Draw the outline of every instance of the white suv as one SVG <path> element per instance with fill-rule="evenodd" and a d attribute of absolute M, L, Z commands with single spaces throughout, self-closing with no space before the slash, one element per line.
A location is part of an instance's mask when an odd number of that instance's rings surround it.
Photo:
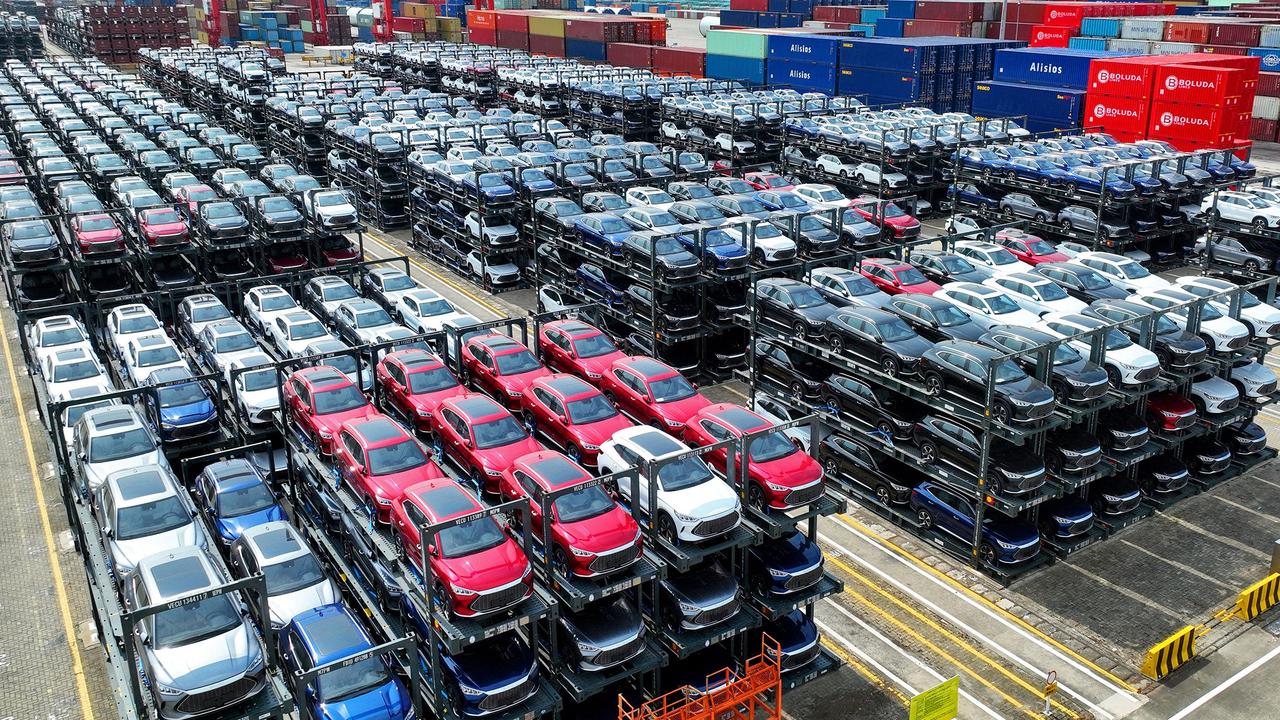
<path fill-rule="evenodd" d="M 1154 379 L 1159 375 L 1161 368 L 1157 356 L 1151 351 L 1134 343 L 1118 329 L 1113 328 L 1106 331 L 1104 343 L 1104 364 L 1113 385 L 1141 385 Z M 1045 316 L 1039 328 L 1059 337 L 1072 338 L 1087 331 L 1104 327 L 1108 322 L 1094 317 L 1077 314 L 1051 314 Z M 1087 358 L 1090 354 L 1092 337 L 1079 340 L 1071 340 L 1070 345 Z"/>
<path fill-rule="evenodd" d="M 1028 264 L 1023 262 L 1006 248 L 990 242 L 971 240 L 965 240 L 954 243 L 954 252 L 963 256 L 981 267 L 989 268 L 995 275 L 1005 275 L 1013 273 L 1030 272 L 1033 268 Z"/>
<path fill-rule="evenodd" d="M 117 358 L 124 358 L 127 342 L 132 338 L 163 331 L 162 325 L 148 306 L 140 304 L 128 304 L 113 308 L 107 319 L 107 330 L 112 351 Z"/>
<path fill-rule="evenodd" d="M 1200 308 L 1199 334 L 1205 339 L 1211 350 L 1218 353 L 1235 351 L 1244 348 L 1250 340 L 1249 328 L 1242 323 L 1223 314 L 1210 303 L 1206 302 Z M 1177 308 L 1170 311 L 1167 316 L 1186 330 L 1190 313 L 1187 304 L 1199 299 L 1195 295 L 1176 289 L 1170 288 L 1156 291 L 1134 294 L 1130 299 L 1145 306 L 1157 309 Z"/>
<path fill-rule="evenodd" d="M 947 300 L 965 312 L 980 326 L 987 329 L 997 325 L 1014 325 L 1026 327 L 1037 327 L 1039 320 L 1036 314 L 1024 309 L 1002 290 L 969 282 L 952 282 L 935 291 L 934 295 Z"/>
<path fill-rule="evenodd" d="M 39 319 L 28 329 L 27 336 L 28 346 L 34 354 L 37 366 L 41 364 L 44 358 L 53 352 L 75 348 L 82 348 L 91 353 L 93 352 L 87 332 L 81 322 L 69 315 L 59 315 Z"/>
<path fill-rule="evenodd" d="M 1249 327 L 1254 336 L 1266 338 L 1280 336 L 1280 308 L 1263 302 L 1248 291 L 1239 293 L 1239 320 Z M 1231 302 L 1229 297 L 1221 297 L 1222 293 L 1238 289 L 1237 285 L 1229 281 L 1211 277 L 1197 275 L 1177 278 L 1176 288 L 1200 297 L 1219 297 L 1209 302 L 1215 309 L 1224 314 L 1228 314 Z"/>
<path fill-rule="evenodd" d="M 179 489 L 178 481 L 167 468 L 158 466 L 136 466 L 110 474 L 94 497 L 94 511 L 99 521 L 102 534 L 101 540 L 116 578 L 122 579 L 131 574 L 141 558 L 182 547 L 207 547 L 208 539 L 185 490 Z"/>
<path fill-rule="evenodd" d="M 1165 279 L 1151 273 L 1144 267 L 1126 256 L 1105 252 L 1090 251 L 1078 253 L 1073 260 L 1100 273 L 1118 287 L 1133 293 L 1152 291 L 1170 287 L 1170 283 Z"/>
<path fill-rule="evenodd" d="M 109 475 L 118 471 L 138 466 L 161 466 L 167 469 L 169 465 L 155 438 L 132 406 L 117 405 L 93 409 L 85 413 L 75 427 L 72 446 L 73 462 L 77 462 L 91 493 L 96 493 Z"/>
<path fill-rule="evenodd" d="M 1248 193 L 1240 192 L 1219 192 L 1215 206 L 1213 194 L 1206 197 L 1201 204 L 1201 210 L 1206 213 L 1217 213 L 1221 218 L 1261 228 L 1270 227 L 1280 227 L 1280 205 Z"/>
<path fill-rule="evenodd" d="M 1046 277 L 1031 273 L 1019 272 L 987 278 L 982 284 L 1002 291 L 1024 309 L 1037 315 L 1043 315 L 1047 313 L 1079 313 L 1088 307 L 1086 303 L 1069 295 L 1061 286 Z"/>
<path fill-rule="evenodd" d="M 268 326 L 266 334 L 269 342 L 276 350 L 281 358 L 299 357 L 304 348 L 316 341 L 333 337 L 324 324 L 309 311 L 302 309 L 296 309 L 277 315 Z"/>

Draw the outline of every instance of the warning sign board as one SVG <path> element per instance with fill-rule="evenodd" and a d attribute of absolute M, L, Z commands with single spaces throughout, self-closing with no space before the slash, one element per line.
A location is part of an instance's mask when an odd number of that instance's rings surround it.
<path fill-rule="evenodd" d="M 930 689 L 918 694 L 911 699 L 909 711 L 909 720 L 953 720 L 958 717 L 959 683 L 959 677 L 955 676 Z"/>

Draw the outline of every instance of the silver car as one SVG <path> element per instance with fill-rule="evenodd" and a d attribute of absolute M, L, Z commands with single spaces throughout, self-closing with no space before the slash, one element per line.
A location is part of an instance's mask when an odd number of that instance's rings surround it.
<path fill-rule="evenodd" d="M 139 466 L 159 466 L 169 470 L 168 461 L 160 450 L 156 439 L 132 406 L 119 405 L 92 409 L 84 414 L 75 426 L 72 448 L 72 452 L 90 493 L 96 493 L 109 475 L 118 471 Z"/>
<path fill-rule="evenodd" d="M 184 547 L 207 548 L 207 536 L 184 490 L 180 490 L 176 479 L 167 468 L 156 466 L 139 466 L 110 474 L 95 496 L 94 511 L 100 523 L 103 545 L 116 578 L 123 578 L 132 573 L 140 559 L 159 553 Z"/>
<path fill-rule="evenodd" d="M 234 594 L 224 594 L 176 604 L 139 622 L 131 639 L 135 644 L 140 670 L 145 674 L 161 718 L 168 720 L 185 720 L 233 706 L 263 690 L 267 656 L 244 606 Z M 135 572 L 123 586 L 126 608 L 135 610 L 187 599 L 229 582 L 205 552 L 197 547 L 187 547 L 150 556 L 139 561 Z"/>
<path fill-rule="evenodd" d="M 270 623 L 279 631 L 296 616 L 311 609 L 341 601 L 338 589 L 326 575 L 315 555 L 287 521 L 275 521 L 255 526 L 246 530 L 232 545 L 229 552 L 229 568 L 237 578 L 250 577 L 260 572 L 266 577 Z"/>

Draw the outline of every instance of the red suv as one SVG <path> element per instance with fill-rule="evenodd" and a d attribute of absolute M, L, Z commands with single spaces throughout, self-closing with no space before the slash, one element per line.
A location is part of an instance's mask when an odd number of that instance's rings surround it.
<path fill-rule="evenodd" d="M 70 227 L 81 254 L 86 256 L 93 255 L 114 254 L 125 250 L 125 243 L 123 234 L 110 215 L 104 214 L 75 215 L 70 222 Z"/>
<path fill-rule="evenodd" d="M 468 474 L 471 481 L 477 489 L 489 494 L 498 495 L 498 484 L 502 474 L 518 458 L 544 448 L 532 438 L 506 408 L 487 396 L 476 393 L 469 393 L 448 399 L 439 404 L 431 418 L 431 427 L 439 442 L 439 455 L 441 459 L 451 456 Z"/>
<path fill-rule="evenodd" d="M 175 191 L 174 196 L 178 201 L 186 203 L 190 211 L 193 215 L 198 212 L 199 206 L 201 203 L 215 200 L 219 197 L 216 191 L 208 185 L 204 184 L 196 184 L 179 188 Z"/>
<path fill-rule="evenodd" d="M 601 486 L 597 485 L 558 496 L 549 512 L 553 567 L 562 574 L 591 577 L 615 572 L 631 565 L 642 555 L 643 547 L 638 523 Z M 502 476 L 501 491 L 505 501 L 527 496 L 531 501 L 531 532 L 542 542 L 546 515 L 538 499 L 545 493 L 571 487 L 593 479 L 589 473 L 562 454 L 552 451 L 540 451 L 520 458 Z"/>
<path fill-rule="evenodd" d="M 776 173 L 759 171 L 755 172 L 748 172 L 743 177 L 745 181 L 757 190 L 788 191 L 794 189 L 794 184 L 786 178 Z"/>
<path fill-rule="evenodd" d="M 679 371 L 653 358 L 646 356 L 633 356 L 614 361 L 598 383 L 601 391 L 639 422 L 656 426 L 666 430 L 679 430 L 691 415 L 711 404 Z"/>
<path fill-rule="evenodd" d="M 168 246 L 186 244 L 189 240 L 187 222 L 176 210 L 166 207 L 144 209 L 138 216 L 138 227 L 148 246 Z"/>
<path fill-rule="evenodd" d="M 579 377 L 561 373 L 535 380 L 527 389 L 523 399 L 525 423 L 534 435 L 539 430 L 558 445 L 575 461 L 591 467 L 596 465 L 600 445 L 611 438 L 616 431 L 634 425 L 598 389 Z"/>
<path fill-rule="evenodd" d="M 376 382 L 384 394 L 386 403 L 410 421 L 419 432 L 430 432 L 430 418 L 435 409 L 443 400 L 465 394 L 466 390 L 438 356 L 419 348 L 411 348 L 390 353 L 379 362 L 376 368 Z"/>
<path fill-rule="evenodd" d="M 472 617 L 499 611 L 520 603 L 532 594 L 532 566 L 519 544 L 506 533 L 492 515 L 444 529 L 428 542 L 428 559 L 433 597 L 447 603 L 452 615 Z M 437 478 L 409 487 L 393 506 L 393 519 L 407 557 L 421 569 L 422 541 L 419 528 L 485 510 L 481 503 L 456 482 L 447 478 Z"/>
<path fill-rule="evenodd" d="M 593 326 L 578 320 L 557 320 L 542 325 L 537 340 L 539 351 L 546 365 L 553 370 L 574 374 L 594 382 L 600 379 L 614 361 L 628 356 L 618 349 L 607 335 Z"/>
<path fill-rule="evenodd" d="M 921 224 L 917 219 L 902 210 L 892 202 L 884 201 L 879 201 L 873 196 L 863 195 L 850 204 L 850 208 L 872 224 L 882 228 L 887 227 L 891 229 L 895 238 L 901 238 L 918 235 L 921 230 Z M 876 204 L 880 203 L 878 212 Z"/>
<path fill-rule="evenodd" d="M 299 369 L 291 375 L 284 388 L 284 402 L 291 419 L 319 450 L 321 454 L 327 456 L 333 453 L 334 438 L 342 424 L 350 420 L 381 416 L 352 381 L 336 369 L 325 366 Z"/>
<path fill-rule="evenodd" d="M 340 428 L 334 450 L 334 462 L 341 477 L 376 515 L 378 522 L 387 523 L 391 522 L 391 509 L 393 502 L 402 496 L 406 488 L 424 481 L 444 477 L 443 473 L 420 443 L 397 423 L 386 416 L 347 421 Z"/>
<path fill-rule="evenodd" d="M 750 447 L 748 502 L 753 506 L 764 509 L 786 509 L 808 504 L 821 496 L 824 490 L 822 466 L 780 430 L 755 437 Z M 689 419 L 684 429 L 683 438 L 692 445 L 699 446 L 740 438 L 745 434 L 773 427 L 771 422 L 740 406 L 728 403 L 708 406 Z M 704 458 L 724 472 L 729 448 L 722 448 L 707 454 Z M 735 454 L 735 472 L 740 472 L 741 461 Z M 730 483 L 736 485 L 736 479 L 731 479 Z"/>
<path fill-rule="evenodd" d="M 476 385 L 508 405 L 518 408 L 524 391 L 533 380 L 550 374 L 549 370 L 541 364 L 523 344 L 507 336 L 495 332 L 470 338 L 465 344 L 461 353 L 463 365 Z"/>
<path fill-rule="evenodd" d="M 1151 395 L 1148 401 L 1147 408 L 1148 423 L 1155 429 L 1163 431 L 1178 431 L 1186 429 L 1194 425 L 1197 420 L 1197 409 L 1191 400 L 1175 392 L 1162 392 Z"/>
<path fill-rule="evenodd" d="M 860 272 L 881 290 L 889 294 L 917 293 L 931 294 L 942 287 L 927 279 L 919 269 L 908 263 L 890 258 L 868 258 L 861 261 Z"/>
<path fill-rule="evenodd" d="M 1065 262 L 1071 260 L 1068 256 L 1057 251 L 1055 247 L 1040 237 L 1015 228 L 998 231 L 993 237 L 994 242 L 1006 248 L 1016 257 L 1023 262 L 1033 265 L 1051 262 Z"/>

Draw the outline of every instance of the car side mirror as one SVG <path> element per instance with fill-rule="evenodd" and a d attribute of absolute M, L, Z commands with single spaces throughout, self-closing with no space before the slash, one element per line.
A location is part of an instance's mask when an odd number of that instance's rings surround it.
<path fill-rule="evenodd" d="M 473 441 L 469 438 L 463 438 L 463 445 L 469 449 L 473 447 Z"/>
<path fill-rule="evenodd" d="M 109 526 L 104 526 L 103 530 L 105 535 L 109 538 L 114 538 L 115 536 L 114 529 Z"/>
<path fill-rule="evenodd" d="M 560 424 L 564 425 L 568 425 L 568 419 L 566 415 L 562 414 L 557 415 L 557 419 Z"/>
<path fill-rule="evenodd" d="M 437 545 L 433 544 L 429 544 L 427 547 L 427 551 L 430 556 L 434 557 L 438 557 L 439 553 Z"/>

